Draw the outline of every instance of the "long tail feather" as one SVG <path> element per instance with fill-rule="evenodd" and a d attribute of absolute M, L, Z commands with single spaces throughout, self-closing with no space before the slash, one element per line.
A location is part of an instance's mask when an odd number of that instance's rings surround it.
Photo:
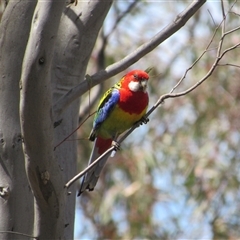
<path fill-rule="evenodd" d="M 94 188 L 96 185 L 101 172 L 107 160 L 111 154 L 110 152 L 109 154 L 104 157 L 99 163 L 92 168 L 89 172 L 84 175 L 79 192 L 78 191 L 78 196 L 87 189 L 90 191 L 94 190 Z M 112 140 L 113 139 L 103 139 L 99 137 L 97 137 L 94 143 L 94 146 L 90 157 L 89 164 L 90 164 L 94 161 L 101 155 L 111 146 Z"/>

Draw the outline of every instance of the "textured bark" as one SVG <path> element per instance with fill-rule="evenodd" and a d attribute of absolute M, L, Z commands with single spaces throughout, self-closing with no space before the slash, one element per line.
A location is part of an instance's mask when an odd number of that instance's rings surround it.
<path fill-rule="evenodd" d="M 21 79 L 20 116 L 20 120 L 22 132 L 27 176 L 34 195 L 34 208 L 35 214 L 34 231 L 33 235 L 41 239 L 63 239 L 64 219 L 65 198 L 64 194 L 62 174 L 54 156 L 53 136 L 52 105 L 51 84 L 50 71 L 55 41 L 64 3 L 63 1 L 58 2 L 48 1 L 38 2 L 34 14 L 29 39 L 27 46 L 23 63 Z"/>
<path fill-rule="evenodd" d="M 28 234 L 32 233 L 33 220 L 34 216 L 33 211 L 33 197 L 26 176 L 24 162 L 24 157 L 22 151 L 22 143 L 19 116 L 19 82 L 21 71 L 22 62 L 28 38 L 32 16 L 36 2 L 32 1 L 28 2 L 24 1 L 10 1 L 2 17 L 0 29 L 0 231 L 13 231 Z M 0 239 L 23 239 L 23 236 L 6 232 L 0 234 Z"/>

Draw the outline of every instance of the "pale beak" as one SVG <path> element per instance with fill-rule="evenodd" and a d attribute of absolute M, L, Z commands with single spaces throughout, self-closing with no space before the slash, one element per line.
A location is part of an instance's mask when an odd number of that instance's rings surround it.
<path fill-rule="evenodd" d="M 140 89 L 144 92 L 146 92 L 147 86 L 147 80 L 143 80 L 141 81 L 140 82 Z"/>

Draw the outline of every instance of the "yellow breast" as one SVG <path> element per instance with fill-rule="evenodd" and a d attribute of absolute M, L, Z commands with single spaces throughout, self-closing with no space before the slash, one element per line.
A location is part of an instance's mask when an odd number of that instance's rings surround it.
<path fill-rule="evenodd" d="M 98 134 L 99 135 L 103 138 L 112 138 L 115 136 L 117 136 L 125 131 L 130 128 L 145 115 L 146 111 L 146 107 L 140 114 L 130 114 L 126 112 L 119 108 L 119 106 L 116 106 L 116 107 L 110 114 L 106 120 L 104 121 L 99 129 Z"/>

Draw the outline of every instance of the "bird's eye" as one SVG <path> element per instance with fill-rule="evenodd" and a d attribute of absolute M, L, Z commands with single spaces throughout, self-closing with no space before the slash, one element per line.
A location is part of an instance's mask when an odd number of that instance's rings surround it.
<path fill-rule="evenodd" d="M 133 75 L 135 79 L 138 79 L 138 75 L 136 74 Z"/>

